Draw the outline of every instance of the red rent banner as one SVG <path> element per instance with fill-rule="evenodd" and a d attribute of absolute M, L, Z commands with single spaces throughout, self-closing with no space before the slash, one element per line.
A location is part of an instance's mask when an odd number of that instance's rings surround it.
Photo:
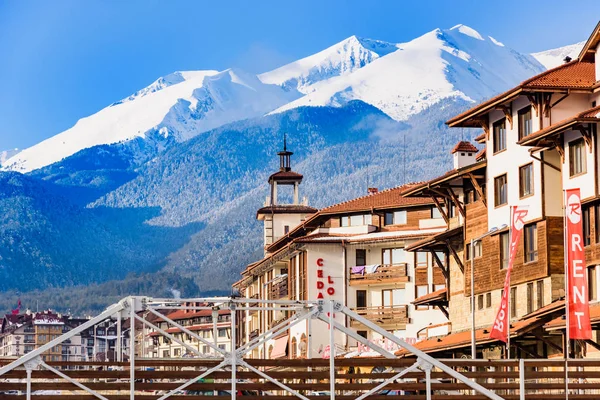
<path fill-rule="evenodd" d="M 504 284 L 504 288 L 499 309 L 489 337 L 494 338 L 502 341 L 506 343 L 508 335 L 509 319 L 508 301 L 510 293 L 510 277 L 518 245 L 524 225 L 524 218 L 528 215 L 528 210 L 514 205 L 511 209 L 512 213 L 509 253 L 508 265 Z"/>
<path fill-rule="evenodd" d="M 587 282 L 587 272 L 585 262 L 585 253 L 583 245 L 582 212 L 580 198 L 580 189 L 570 189 L 566 191 L 566 223 L 567 273 L 568 307 L 569 327 L 568 325 L 570 339 L 592 339 L 589 310 L 589 299 L 587 291 L 588 287 Z"/>

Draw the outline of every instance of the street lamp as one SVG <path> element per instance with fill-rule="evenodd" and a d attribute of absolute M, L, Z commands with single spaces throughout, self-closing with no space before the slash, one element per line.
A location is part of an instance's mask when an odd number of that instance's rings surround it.
<path fill-rule="evenodd" d="M 471 239 L 470 243 L 470 247 L 471 255 L 470 253 L 471 263 L 471 330 L 471 353 L 472 359 L 476 359 L 476 342 L 475 319 L 475 307 L 474 272 L 475 244 L 480 241 L 484 238 L 494 233 L 507 227 L 508 225 L 504 224 L 499 227 L 494 227 L 484 234 L 478 237 Z"/>

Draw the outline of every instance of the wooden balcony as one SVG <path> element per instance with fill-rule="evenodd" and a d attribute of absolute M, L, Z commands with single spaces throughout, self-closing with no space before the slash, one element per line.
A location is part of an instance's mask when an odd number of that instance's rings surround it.
<path fill-rule="evenodd" d="M 364 273 L 350 273 L 350 286 L 365 285 L 373 285 L 382 284 L 401 283 L 408 282 L 409 278 L 407 274 L 407 265 L 405 262 L 400 264 L 390 265 L 382 265 L 373 272 L 369 274 L 365 269 Z"/>
<path fill-rule="evenodd" d="M 288 281 L 287 279 L 284 279 L 272 284 L 272 286 L 270 294 L 270 299 L 276 300 L 279 299 L 283 298 L 287 298 L 288 294 Z"/>
<path fill-rule="evenodd" d="M 379 325 L 405 325 L 411 322 L 408 316 L 408 305 L 397 305 L 395 306 L 382 306 L 358 308 L 352 309 L 361 316 Z M 361 325 L 361 323 L 353 320 L 352 322 L 352 326 Z"/>

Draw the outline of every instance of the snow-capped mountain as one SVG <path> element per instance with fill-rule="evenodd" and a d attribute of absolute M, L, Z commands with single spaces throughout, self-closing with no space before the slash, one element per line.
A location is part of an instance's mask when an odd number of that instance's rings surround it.
<path fill-rule="evenodd" d="M 14 156 L 20 152 L 20 150 L 16 148 L 15 149 L 0 151 L 0 167 L 10 158 Z"/>
<path fill-rule="evenodd" d="M 123 100 L 103 109 L 97 113 L 79 120 L 73 127 L 21 152 L 4 163 L 2 169 L 26 173 L 51 164 L 92 146 L 117 143 L 140 137 L 146 137 L 151 133 L 166 137 L 174 134 L 176 141 L 183 141 L 200 133 L 233 121 L 262 115 L 285 104 L 299 96 L 296 91 L 287 91 L 278 86 L 265 84 L 255 76 L 236 69 L 229 69 L 221 72 L 213 71 L 195 71 L 179 72 L 159 79 L 146 88 Z"/>
<path fill-rule="evenodd" d="M 404 120 L 447 98 L 461 98 L 468 101 L 474 101 L 489 97 L 528 77 L 543 71 L 543 66 L 530 56 L 518 53 L 492 38 L 486 39 L 475 30 L 464 25 L 458 25 L 448 30 L 437 29 L 407 43 L 397 45 L 398 50 L 374 60 L 362 68 L 324 80 L 315 82 L 302 90 L 306 95 L 275 111 L 279 112 L 302 106 L 340 106 L 351 100 L 362 100 L 380 109 L 396 120 Z M 286 68 L 286 66 L 260 77 L 268 76 Z M 288 76 L 286 82 L 294 80 Z"/>
<path fill-rule="evenodd" d="M 544 67 L 532 57 L 512 50 L 493 38 L 485 37 L 470 27 L 459 25 L 447 30 L 437 29 L 407 43 L 395 44 L 353 36 L 318 53 L 258 76 L 234 69 L 218 72 L 213 70 L 176 72 L 158 79 L 149 86 L 91 116 L 81 119 L 71 128 L 12 157 L 3 164 L 2 169 L 29 172 L 54 163 L 87 148 L 126 141 L 136 138 L 150 138 L 154 141 L 166 138 L 171 142 L 183 141 L 214 128 L 232 122 L 305 106 L 342 106 L 353 100 L 361 100 L 378 108 L 394 119 L 405 120 L 442 100 L 450 98 L 475 101 L 491 96 L 530 76 L 542 71 Z"/>
<path fill-rule="evenodd" d="M 548 69 L 553 68 L 565 62 L 563 61 L 567 56 L 573 59 L 577 58 L 579 54 L 585 43 L 584 41 L 578 43 L 544 51 L 530 54 L 535 58 L 543 65 Z"/>
<path fill-rule="evenodd" d="M 361 68 L 379 58 L 398 50 L 398 45 L 386 42 L 352 36 L 322 51 L 258 76 L 264 83 L 275 84 L 290 88 L 295 88 L 302 93 L 307 93 L 311 91 L 311 86 L 320 81 L 336 76 L 345 75 Z"/>

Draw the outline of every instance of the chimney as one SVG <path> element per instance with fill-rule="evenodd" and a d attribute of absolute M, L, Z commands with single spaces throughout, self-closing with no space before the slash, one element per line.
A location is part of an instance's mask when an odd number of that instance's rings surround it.
<path fill-rule="evenodd" d="M 570 56 L 566 56 L 563 61 L 565 62 L 563 63 L 567 63 L 571 62 L 572 58 Z"/>
<path fill-rule="evenodd" d="M 369 186 L 368 190 L 367 190 L 369 195 L 375 194 L 378 193 L 378 188 L 370 187 Z"/>
<path fill-rule="evenodd" d="M 468 141 L 459 141 L 454 147 L 451 152 L 453 156 L 454 169 L 459 169 L 467 166 L 472 164 L 476 162 L 475 156 L 478 150 L 473 144 Z"/>

